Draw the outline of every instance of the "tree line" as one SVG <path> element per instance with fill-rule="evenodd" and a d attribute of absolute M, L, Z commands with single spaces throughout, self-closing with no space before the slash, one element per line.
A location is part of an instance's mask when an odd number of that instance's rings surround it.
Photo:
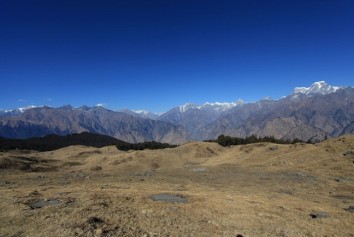
<path fill-rule="evenodd" d="M 259 136 L 253 135 L 244 138 L 227 136 L 223 135 L 221 135 L 216 139 L 210 140 L 206 140 L 206 142 L 215 142 L 222 146 L 227 147 L 227 146 L 236 145 L 243 145 L 247 144 L 263 142 L 267 142 L 279 144 L 292 144 L 300 142 L 305 142 L 301 140 L 296 138 L 291 140 L 292 139 L 277 139 L 273 136 L 257 137 Z"/>
<path fill-rule="evenodd" d="M 0 137 L 0 151 L 19 150 L 51 151 L 66 147 L 73 145 L 81 145 L 99 148 L 113 145 L 117 147 L 117 149 L 124 151 L 132 150 L 157 149 L 173 148 L 178 146 L 165 143 L 151 141 L 139 143 L 130 143 L 105 135 L 84 132 L 77 134 L 77 133 L 64 136 L 54 135 L 49 135 L 42 137 L 23 139 L 12 139 Z M 222 146 L 241 145 L 262 142 L 268 142 L 280 144 L 292 144 L 305 141 L 298 139 L 277 139 L 272 136 L 259 137 L 254 135 L 243 138 L 221 135 L 216 139 L 210 140 L 206 140 L 206 142 L 215 142 Z"/>
<path fill-rule="evenodd" d="M 117 147 L 117 149 L 125 151 L 130 150 L 158 149 L 170 148 L 171 147 L 176 147 L 175 145 L 171 145 L 166 143 L 152 142 L 146 142 L 133 144 L 109 136 L 98 134 L 91 133 L 87 132 L 81 133 L 76 133 L 63 136 L 55 135 L 48 135 L 43 137 L 39 137 L 24 139 L 13 139 L 0 137 L 0 151 L 18 150 L 22 150 L 49 151 L 55 150 L 73 145 L 81 145 L 94 147 L 99 148 L 113 145 Z"/>
<path fill-rule="evenodd" d="M 147 149 L 154 150 L 158 149 L 173 148 L 178 146 L 166 143 L 161 143 L 153 141 L 148 141 L 150 142 L 136 143 L 120 143 L 116 145 L 118 149 L 123 151 L 132 150 L 143 150 Z"/>

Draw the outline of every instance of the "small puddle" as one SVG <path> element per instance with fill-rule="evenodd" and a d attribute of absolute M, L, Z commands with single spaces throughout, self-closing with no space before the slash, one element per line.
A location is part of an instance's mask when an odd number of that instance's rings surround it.
<path fill-rule="evenodd" d="M 58 205 L 62 203 L 58 200 L 54 199 L 41 199 L 30 203 L 29 205 L 32 209 L 41 208 L 47 206 Z"/>
<path fill-rule="evenodd" d="M 180 194 L 155 194 L 157 195 L 152 195 L 150 198 L 154 201 L 170 202 L 179 203 L 186 203 L 188 201 L 186 197 Z"/>
<path fill-rule="evenodd" d="M 192 168 L 191 171 L 194 172 L 207 172 L 208 170 L 208 169 L 203 167 L 200 167 L 196 168 Z"/>

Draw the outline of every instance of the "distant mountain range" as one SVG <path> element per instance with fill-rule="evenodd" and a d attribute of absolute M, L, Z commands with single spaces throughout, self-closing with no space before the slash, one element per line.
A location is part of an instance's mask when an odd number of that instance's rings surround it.
<path fill-rule="evenodd" d="M 354 88 L 332 86 L 320 80 L 309 87 L 297 87 L 292 94 L 281 99 L 277 100 L 266 98 L 254 103 L 245 103 L 240 100 L 233 103 L 206 103 L 202 105 L 186 104 L 172 109 L 160 115 L 154 114 L 147 111 L 133 111 L 129 110 L 113 111 L 100 107 L 91 107 L 83 106 L 77 109 L 70 106 L 63 106 L 58 108 L 46 107 L 23 108 L 8 111 L 0 110 L 0 136 L 11 138 L 25 138 L 43 136 L 49 134 L 65 135 L 72 133 L 89 132 L 107 135 L 129 142 L 155 141 L 168 143 L 179 144 L 191 140 L 198 140 L 213 139 L 222 134 L 231 136 L 244 137 L 252 135 L 265 136 L 273 136 L 278 139 L 295 139 L 318 141 L 328 137 L 334 137 L 354 132 Z"/>
<path fill-rule="evenodd" d="M 292 139 L 297 138 L 305 141 L 310 140 L 315 141 L 322 140 L 326 137 L 340 136 L 344 134 L 353 133 L 354 129 L 354 87 L 338 87 L 329 85 L 323 81 L 315 83 L 309 87 L 298 87 L 294 89 L 294 93 L 288 96 L 278 100 L 273 100 L 266 98 L 255 103 L 244 103 L 226 104 L 220 109 L 216 107 L 186 105 L 175 108 L 160 116 L 159 119 L 183 126 L 187 131 L 190 138 L 196 140 L 213 139 L 221 134 L 239 137 L 245 137 L 255 134 L 259 136 L 274 136 L 278 139 Z"/>
<path fill-rule="evenodd" d="M 76 109 L 69 105 L 56 108 L 46 107 L 46 106 L 28 109 L 21 113 L 16 115 L 4 116 L 0 119 L 0 136 L 10 138 L 21 138 L 38 137 L 50 134 L 65 135 L 73 133 L 89 132 L 102 134 L 117 138 L 125 141 L 134 143 L 148 141 L 157 141 L 167 143 L 183 143 L 187 141 L 187 136 L 186 132 L 182 126 L 172 124 L 168 122 L 143 118 L 131 115 L 121 112 L 116 112 L 100 107 L 90 107 L 84 106 Z"/>

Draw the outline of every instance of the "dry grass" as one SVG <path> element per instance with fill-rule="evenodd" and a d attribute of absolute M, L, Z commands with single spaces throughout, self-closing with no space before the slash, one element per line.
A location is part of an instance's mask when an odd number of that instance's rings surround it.
<path fill-rule="evenodd" d="M 255 144 L 225 148 L 213 143 L 189 143 L 177 148 L 151 151 L 137 151 L 121 152 L 114 147 L 96 148 L 73 146 L 51 152 L 30 152 L 14 151 L 0 154 L 0 236 L 198 236 L 354 236 L 354 217 L 348 206 L 354 206 L 354 152 L 354 136 L 352 135 L 326 141 L 317 145 L 302 144 L 290 145 L 277 145 L 266 143 Z M 149 196 L 160 193 L 179 194 L 188 198 L 188 203 L 175 203 L 152 201 Z M 38 201 L 49 204 L 41 208 L 34 208 L 32 204 Z M 58 200 L 59 204 L 49 205 L 51 200 Z"/>

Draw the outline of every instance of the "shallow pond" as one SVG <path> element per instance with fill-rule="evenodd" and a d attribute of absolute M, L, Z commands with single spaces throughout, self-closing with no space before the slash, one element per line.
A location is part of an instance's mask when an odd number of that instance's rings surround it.
<path fill-rule="evenodd" d="M 55 199 L 41 199 L 30 203 L 29 205 L 32 209 L 45 207 L 46 206 L 59 205 L 61 202 L 59 200 Z"/>
<path fill-rule="evenodd" d="M 177 203 L 186 203 L 188 201 L 186 197 L 182 195 L 178 194 L 156 194 L 149 197 L 154 201 L 172 202 Z"/>

